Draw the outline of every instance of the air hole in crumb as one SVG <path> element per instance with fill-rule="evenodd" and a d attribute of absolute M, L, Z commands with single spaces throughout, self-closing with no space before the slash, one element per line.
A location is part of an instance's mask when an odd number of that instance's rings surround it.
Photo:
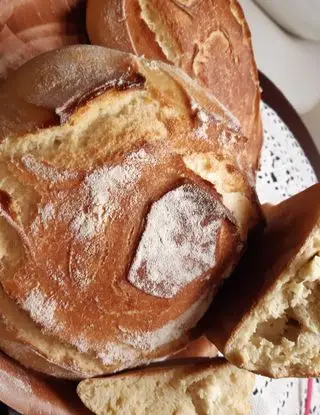
<path fill-rule="evenodd" d="M 293 342 L 295 342 L 297 339 L 301 331 L 301 324 L 297 320 L 293 318 L 289 318 L 286 324 L 285 329 L 283 335 L 289 340 Z"/>
<path fill-rule="evenodd" d="M 54 143 L 54 147 L 59 148 L 62 143 L 60 139 L 55 139 L 53 145 Z"/>
<path fill-rule="evenodd" d="M 301 332 L 301 326 L 298 320 L 289 316 L 291 311 L 287 310 L 288 312 L 285 316 L 275 319 L 271 319 L 258 325 L 255 335 L 255 338 L 259 339 L 263 338 L 275 345 L 281 344 L 283 337 L 290 341 L 295 342 Z"/>
<path fill-rule="evenodd" d="M 260 338 L 263 338 L 272 343 L 276 345 L 281 343 L 283 333 L 285 330 L 287 319 L 286 317 L 282 317 L 275 319 L 271 319 L 261 323 L 258 325 L 254 337 Z"/>

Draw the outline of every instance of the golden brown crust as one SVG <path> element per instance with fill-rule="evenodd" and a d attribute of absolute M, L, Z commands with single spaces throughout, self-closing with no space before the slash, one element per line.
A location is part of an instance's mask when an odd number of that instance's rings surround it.
<path fill-rule="evenodd" d="M 26 415 L 54 414 L 55 415 L 88 415 L 91 413 L 81 402 L 76 393 L 76 385 L 71 382 L 58 381 L 46 378 L 41 375 L 36 373 L 29 369 L 24 368 L 4 354 L 0 352 L 0 400 L 12 408 Z"/>
<path fill-rule="evenodd" d="M 190 330 L 208 307 L 212 295 L 223 276 L 227 276 L 238 259 L 249 225 L 241 229 L 233 214 L 224 204 L 224 190 L 219 194 L 215 189 L 215 183 L 201 179 L 192 169 L 186 167 L 183 157 L 198 153 L 209 154 L 218 166 L 223 162 L 229 178 L 233 178 L 229 191 L 247 200 L 245 215 L 251 224 L 260 220 L 260 212 L 254 191 L 238 170 L 234 149 L 243 146 L 244 140 L 233 128 L 233 120 L 213 98 L 176 68 L 98 47 L 79 46 L 43 55 L 21 68 L 0 90 L 1 119 L 0 130 L 0 168 L 7 180 L 2 184 L 0 235 L 10 235 L 3 242 L 5 255 L 9 257 L 0 273 L 0 280 L 6 296 L 12 299 L 23 315 L 12 317 L 13 311 L 1 311 L 4 318 L 10 317 L 10 328 L 20 341 L 30 345 L 30 349 L 49 361 L 86 377 L 136 365 L 150 359 L 167 355 L 185 346 L 195 336 Z M 135 249 L 141 245 L 151 210 L 176 194 L 186 203 L 202 203 L 199 212 L 204 212 L 204 224 L 213 225 L 215 263 L 186 282 L 167 283 L 165 279 L 156 284 L 149 278 L 149 286 L 141 283 L 141 274 L 130 274 L 132 268 L 144 272 Z M 22 318 L 32 317 L 34 337 L 21 332 Z M 51 356 L 50 337 L 58 350 L 70 347 L 61 358 Z M 93 362 L 89 369 L 84 369 L 74 357 L 73 352 Z M 39 345 L 41 336 L 47 336 L 50 343 Z M 173 212 L 176 205 L 171 201 L 167 212 Z M 176 238 L 184 237 L 185 228 Z M 8 239 L 15 249 L 6 246 Z M 224 176 L 219 177 L 219 181 L 224 183 Z"/>
<path fill-rule="evenodd" d="M 135 206 L 135 210 L 122 215 L 114 224 L 114 228 L 110 226 L 105 239 L 110 241 L 109 249 L 112 254 L 113 261 L 107 263 L 101 260 L 100 251 L 94 261 L 86 257 L 86 252 L 80 253 L 84 249 L 88 249 L 94 242 L 87 245 L 74 241 L 67 250 L 69 236 L 68 231 L 55 223 L 48 224 L 43 232 L 37 231 L 37 242 L 31 242 L 32 257 L 26 258 L 22 267 L 14 272 L 16 278 L 3 280 L 3 287 L 7 294 L 19 304 L 24 304 L 27 292 L 41 292 L 48 300 L 59 288 L 57 281 L 53 281 L 48 268 L 41 271 L 36 269 L 33 258 L 49 258 L 58 265 L 61 272 L 67 273 L 68 267 L 72 270 L 68 279 L 64 279 L 63 291 L 53 297 L 59 308 L 55 313 L 55 317 L 64 328 L 56 333 L 61 341 L 77 345 L 77 339 L 85 338 L 97 354 L 106 340 L 105 328 L 107 314 L 109 317 L 107 338 L 116 342 L 119 331 L 115 329 L 119 326 L 131 332 L 146 332 L 164 326 L 168 320 L 168 316 L 174 320 L 180 315 L 181 306 L 191 305 L 200 297 L 207 294 L 210 286 L 214 286 L 220 277 L 213 269 L 203 277 L 211 274 L 210 279 L 202 278 L 192 283 L 171 299 L 155 297 L 145 294 L 127 282 L 128 258 L 134 257 L 132 251 L 141 232 L 140 218 L 146 215 L 149 206 L 172 186 L 176 187 L 180 181 L 193 176 L 178 169 L 178 160 L 174 159 L 169 165 L 160 164 L 157 170 L 147 170 L 144 174 L 149 182 L 141 184 L 141 192 L 148 199 L 142 200 L 140 206 Z M 94 275 L 94 281 L 87 290 L 81 290 L 73 276 L 78 269 L 77 262 L 69 262 L 78 255 L 82 255 L 83 259 L 82 266 L 85 266 L 88 273 Z M 63 197 L 59 202 L 59 191 L 51 190 L 49 195 L 42 193 L 42 203 L 39 210 L 49 205 L 57 212 L 62 211 L 66 203 L 66 190 Z M 225 257 L 227 252 L 232 252 L 238 244 L 235 228 L 232 231 L 232 224 L 226 223 L 226 246 L 217 249 L 217 263 L 220 263 L 219 253 Z M 124 296 L 131 299 L 129 303 L 118 302 L 118 307 L 111 299 L 115 283 Z M 81 188 L 73 185 L 68 192 L 71 201 L 72 193 L 78 194 Z M 118 275 L 109 282 L 105 280 L 105 275 Z M 39 321 L 41 328 L 50 332 L 50 326 L 45 326 Z M 50 249 L 45 241 L 48 233 L 50 234 Z M 148 320 L 146 320 L 141 310 L 148 310 Z M 131 233 L 132 239 L 129 244 L 125 236 Z M 101 245 L 99 239 L 95 239 L 96 249 Z M 26 233 L 27 240 L 32 241 L 32 234 Z M 140 310 L 139 314 L 132 314 L 132 310 Z M 69 248 L 74 250 L 70 259 Z M 70 308 L 70 298 L 75 302 Z M 103 292 L 98 288 L 103 284 Z M 153 185 L 157 179 L 157 188 Z M 66 255 L 60 250 L 61 245 Z M 194 183 L 202 183 L 195 179 Z M 91 321 L 96 321 L 93 327 Z M 119 209 L 123 210 L 124 203 Z M 27 280 L 24 275 L 30 276 Z M 119 268 L 114 265 L 119 263 Z M 31 309 L 31 315 L 35 312 Z M 130 250 L 126 250 L 127 245 Z"/>
<path fill-rule="evenodd" d="M 203 85 L 209 88 L 222 103 L 237 116 L 241 123 L 244 134 L 248 137 L 248 142 L 243 150 L 243 164 L 253 171 L 257 170 L 262 142 L 262 133 L 260 115 L 260 94 L 257 70 L 253 55 L 250 32 L 240 5 L 234 0 L 216 0 L 213 5 L 208 1 L 195 1 L 187 3 L 178 1 L 164 0 L 145 1 L 141 0 L 89 0 L 87 7 L 87 30 L 92 43 L 119 49 L 177 65 Z"/>
<path fill-rule="evenodd" d="M 222 287 L 207 314 L 206 322 L 210 327 L 207 333 L 208 338 L 223 352 L 231 342 L 237 330 L 256 306 L 268 293 L 272 293 L 278 278 L 294 259 L 307 240 L 319 220 L 320 212 L 320 185 L 317 184 L 277 205 L 268 205 L 266 210 L 267 226 L 263 235 L 260 235 L 249 242 L 247 252 L 242 258 L 238 267 L 233 275 Z M 270 376 L 270 371 L 259 373 Z M 313 372 L 307 375 L 312 376 Z"/>

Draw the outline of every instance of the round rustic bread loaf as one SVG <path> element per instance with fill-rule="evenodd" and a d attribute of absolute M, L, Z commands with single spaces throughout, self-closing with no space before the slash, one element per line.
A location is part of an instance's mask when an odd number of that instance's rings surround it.
<path fill-rule="evenodd" d="M 190 76 L 211 90 L 214 94 L 240 121 L 244 135 L 249 139 L 243 149 L 246 166 L 246 172 L 254 174 L 258 166 L 262 140 L 262 133 L 260 115 L 260 94 L 258 76 L 252 48 L 250 32 L 242 10 L 237 0 L 187 0 L 88 0 L 87 9 L 87 32 L 92 43 L 171 63 L 181 68 Z"/>
<path fill-rule="evenodd" d="M 195 335 L 192 329 L 207 309 L 219 283 L 230 274 L 241 253 L 248 229 L 260 219 L 260 211 L 254 191 L 240 172 L 236 155 L 244 143 L 233 118 L 215 99 L 176 68 L 100 47 L 76 46 L 41 55 L 20 68 L 0 89 L 0 348 L 26 366 L 60 377 L 81 378 L 122 369 L 167 356 L 184 347 Z"/>

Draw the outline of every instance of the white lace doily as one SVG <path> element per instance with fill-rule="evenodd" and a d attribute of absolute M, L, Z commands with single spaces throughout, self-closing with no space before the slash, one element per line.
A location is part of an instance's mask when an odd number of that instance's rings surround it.
<path fill-rule="evenodd" d="M 276 113 L 266 104 L 262 102 L 262 117 L 264 132 L 264 143 L 261 155 L 260 164 L 260 170 L 257 176 L 256 188 L 261 203 L 278 203 L 287 198 L 309 187 L 313 184 L 317 182 L 316 176 L 310 163 L 304 153 L 298 142 L 288 128 Z"/>
<path fill-rule="evenodd" d="M 257 177 L 257 192 L 261 203 L 277 203 L 301 191 L 317 182 L 316 176 L 309 162 L 299 144 L 290 131 L 277 114 L 268 105 L 262 103 L 262 118 L 264 130 L 264 144 L 261 156 L 261 167 Z M 306 379 L 283 379 L 273 380 L 257 375 L 255 388 L 252 398 L 253 411 L 251 415 L 304 415 L 307 381 Z M 320 385 L 319 380 L 315 378 L 312 397 L 311 414 L 320 415 Z"/>

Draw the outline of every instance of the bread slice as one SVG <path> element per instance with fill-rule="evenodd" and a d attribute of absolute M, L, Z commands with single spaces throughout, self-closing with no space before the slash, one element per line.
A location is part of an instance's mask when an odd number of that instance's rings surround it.
<path fill-rule="evenodd" d="M 179 67 L 200 84 L 208 88 L 240 121 L 243 133 L 248 139 L 241 154 L 246 173 L 254 173 L 258 166 L 262 140 L 262 131 L 260 117 L 260 93 L 257 68 L 254 59 L 250 32 L 244 14 L 237 0 L 228 1 L 222 0 L 181 1 L 161 0 L 88 0 L 87 9 L 87 29 L 90 40 L 94 44 L 101 45 L 173 64 Z"/>
<path fill-rule="evenodd" d="M 244 415 L 250 412 L 249 398 L 254 384 L 254 374 L 235 368 L 220 357 L 212 360 L 199 363 L 144 369 L 106 378 L 90 379 L 80 382 L 77 389 L 78 395 L 86 406 L 97 415 L 109 415 L 113 414 L 122 415 L 128 414 L 143 415 L 194 415 L 202 414 L 209 415 Z"/>
<path fill-rule="evenodd" d="M 184 347 L 199 334 L 195 329 L 223 278 L 227 277 L 239 259 L 249 229 L 261 219 L 261 213 L 254 190 L 238 168 L 236 154 L 246 141 L 239 132 L 233 118 L 214 97 L 201 88 L 177 68 L 100 47 L 76 46 L 44 54 L 29 62 L 12 75 L 0 88 L 0 327 L 0 348 L 26 366 L 57 376 L 83 378 L 109 373 L 168 356 Z"/>
<path fill-rule="evenodd" d="M 268 224 L 263 239 L 252 241 L 246 254 L 235 273 L 218 294 L 215 300 L 210 321 L 211 325 L 208 336 L 225 356 L 234 364 L 263 375 L 273 377 L 303 377 L 320 376 L 320 313 L 319 309 L 320 287 L 320 185 L 316 184 L 303 192 L 275 206 L 268 206 L 266 212 Z"/>

